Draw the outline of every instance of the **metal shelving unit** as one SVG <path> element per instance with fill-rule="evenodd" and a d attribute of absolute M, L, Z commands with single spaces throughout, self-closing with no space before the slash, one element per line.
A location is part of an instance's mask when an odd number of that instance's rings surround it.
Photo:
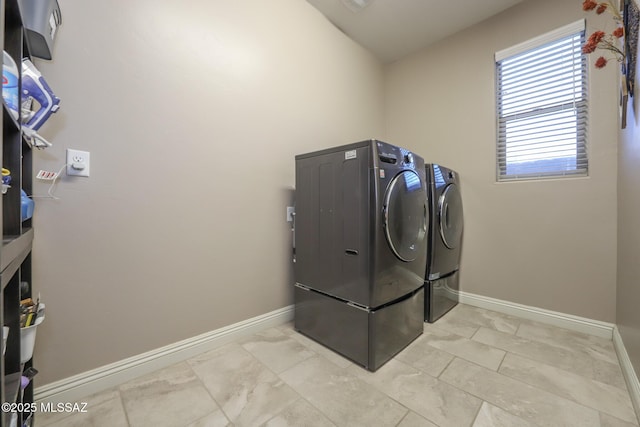
<path fill-rule="evenodd" d="M 5 353 L 0 360 L 0 395 L 1 403 L 28 403 L 33 401 L 33 386 L 31 385 L 21 393 L 20 380 L 24 370 L 31 366 L 31 360 L 24 364 L 20 360 L 20 300 L 31 296 L 31 252 L 34 231 L 31 226 L 31 219 L 21 221 L 21 197 L 20 190 L 24 189 L 28 194 L 32 194 L 32 150 L 23 137 L 20 121 L 15 119 L 3 100 L 3 112 L 1 116 L 3 134 L 0 153 L 1 165 L 11 171 L 12 183 L 7 192 L 0 197 L 2 230 L 2 244 L 0 248 L 0 282 L 2 289 L 0 296 L 0 316 L 3 325 L 9 327 Z M 18 0 L 8 0 L 0 2 L 0 38 L 4 50 L 14 59 L 19 69 L 23 58 L 29 58 Z M 17 426 L 22 426 L 28 418 L 27 425 L 31 425 L 32 413 L 19 413 Z M 0 426 L 10 426 L 12 412 L 3 412 L 0 418 Z M 26 281 L 26 288 L 20 285 Z"/>

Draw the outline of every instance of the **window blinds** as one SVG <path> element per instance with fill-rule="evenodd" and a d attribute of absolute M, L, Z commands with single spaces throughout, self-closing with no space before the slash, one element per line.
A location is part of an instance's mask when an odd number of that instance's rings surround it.
<path fill-rule="evenodd" d="M 586 146 L 587 116 L 587 61 L 580 49 L 585 41 L 583 20 L 556 31 L 496 54 L 497 98 L 497 173 L 498 181 L 566 176 L 586 175 L 588 171 L 588 162 Z"/>

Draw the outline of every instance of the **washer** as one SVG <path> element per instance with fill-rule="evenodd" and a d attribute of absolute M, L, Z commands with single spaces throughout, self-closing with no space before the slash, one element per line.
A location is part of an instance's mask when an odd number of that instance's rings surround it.
<path fill-rule="evenodd" d="M 296 156 L 295 275 L 295 329 L 372 371 L 379 367 L 422 333 L 424 318 L 424 267 L 426 260 L 428 221 L 426 178 L 423 159 L 411 151 L 377 140 L 366 141 Z"/>
<path fill-rule="evenodd" d="M 425 168 L 428 182 L 428 196 L 430 211 L 430 219 L 427 264 L 425 275 L 425 321 L 433 322 L 451 309 L 458 303 L 459 277 L 458 271 L 460 263 L 463 228 L 463 210 L 458 173 L 446 167 L 436 164 L 426 164 Z"/>

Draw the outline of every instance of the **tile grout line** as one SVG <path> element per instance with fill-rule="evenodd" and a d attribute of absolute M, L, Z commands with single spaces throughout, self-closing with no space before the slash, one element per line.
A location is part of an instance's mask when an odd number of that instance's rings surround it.
<path fill-rule="evenodd" d="M 512 335 L 513 338 L 526 342 L 526 344 L 531 345 L 546 347 L 562 353 L 568 353 L 572 356 L 578 356 L 586 358 L 591 362 L 596 361 L 597 363 L 620 367 L 620 364 L 596 358 L 577 349 L 574 345 L 570 345 L 568 348 L 531 337 L 527 337 Z M 559 369 L 588 379 L 594 381 L 613 386 L 623 390 L 623 388 L 615 384 L 607 383 L 591 377 L 587 376 L 580 372 L 574 371 L 558 365 L 547 360 L 531 356 L 527 353 L 519 353 L 511 350 L 505 347 L 495 347 L 504 351 L 509 352 L 517 356 L 523 357 L 539 363 L 547 365 L 553 368 Z M 491 331 L 500 333 L 505 334 L 504 332 L 496 331 Z M 587 346 L 580 344 L 580 346 L 586 348 Z M 558 327 L 557 328 L 565 330 L 564 328 Z M 595 368 L 595 365 L 589 365 Z"/>
<path fill-rule="evenodd" d="M 497 371 L 494 371 L 473 361 L 464 358 L 450 353 L 445 350 L 442 350 L 452 355 L 453 357 L 438 376 L 437 379 L 460 391 L 475 397 L 481 402 L 473 422 L 471 423 L 472 427 L 480 412 L 483 403 L 490 404 L 514 416 L 529 422 L 530 421 L 499 405 L 488 402 L 483 398 L 471 392 L 458 387 L 440 378 L 453 362 L 455 359 L 459 359 L 477 366 L 483 369 L 494 372 L 499 375 L 501 375 L 514 381 L 520 382 L 522 384 L 543 391 L 547 391 L 515 378 L 510 377 L 500 372 L 499 369 L 507 355 L 510 352 L 504 349 L 487 344 L 481 342 L 473 339 L 480 331 L 483 328 L 495 331 L 500 332 L 498 329 L 480 325 L 476 330 L 476 331 L 469 339 L 495 349 L 505 351 Z M 600 412 L 596 409 L 577 402 L 573 402 L 583 407 L 592 409 L 598 412 L 598 418 Z M 513 334 L 507 334 L 515 337 L 522 323 L 518 321 L 518 326 Z M 552 395 L 564 399 L 567 399 L 554 393 L 547 392 Z M 570 398 L 566 400 L 572 401 Z"/>
<path fill-rule="evenodd" d="M 624 421 L 619 417 L 599 410 L 576 401 L 571 398 L 564 397 L 552 392 L 531 384 L 525 382 L 517 378 L 514 378 L 501 372 L 493 371 L 490 369 L 471 361 L 469 361 L 463 358 L 455 356 L 457 358 L 465 362 L 469 363 L 486 370 L 493 372 L 506 378 L 517 382 L 523 385 L 551 395 L 556 397 L 573 403 L 584 408 L 593 410 L 598 413 L 598 417 L 600 417 L 600 412 L 619 420 Z M 514 416 L 522 419 L 530 423 L 533 422 L 519 415 L 512 412 L 504 407 L 493 402 L 490 402 L 479 396 L 469 391 L 462 389 L 455 385 L 450 383 L 445 380 L 440 380 L 451 386 L 475 397 L 482 401 L 497 407 Z"/>
<path fill-rule="evenodd" d="M 399 405 L 408 411 L 404 415 L 395 426 L 397 427 L 412 410 L 403 404 L 379 389 L 347 371 L 350 366 L 357 366 L 363 369 L 366 369 L 354 364 L 344 367 L 340 367 L 319 353 L 315 353 L 316 356 L 330 363 L 345 374 L 353 377 L 358 380 L 363 382 L 367 386 L 379 392 L 386 397 Z M 329 416 L 295 389 L 291 387 L 300 397 L 300 399 L 305 401 L 314 408 L 335 426 L 338 426 Z M 283 373 L 306 361 L 306 359 L 297 363 L 286 370 Z M 278 378 L 286 384 L 286 382 L 278 374 Z"/>
<path fill-rule="evenodd" d="M 184 361 L 189 368 L 189 369 L 198 380 L 198 381 L 206 391 L 209 396 L 223 415 L 227 421 L 227 424 L 232 424 L 232 423 L 228 415 L 224 410 L 223 407 L 215 398 L 211 393 L 211 392 L 202 379 L 193 368 L 193 366 L 188 361 L 193 359 L 188 359 Z M 213 411 L 204 415 L 198 419 L 193 422 L 201 420 L 210 415 L 216 411 Z M 189 424 L 186 424 L 185 427 L 189 426 Z"/>
<path fill-rule="evenodd" d="M 495 347 L 496 346 L 485 344 L 490 347 L 499 350 L 504 351 L 504 354 L 498 368 L 495 372 L 498 374 L 516 381 L 518 381 L 524 384 L 538 389 L 544 391 L 546 391 L 554 395 L 573 402 L 581 406 L 595 410 L 599 413 L 603 413 L 607 415 L 611 416 L 617 419 L 621 419 L 617 416 L 606 412 L 604 412 L 580 402 L 576 401 L 573 397 L 568 398 L 538 387 L 534 385 L 512 377 L 499 371 L 506 358 L 509 353 L 516 355 L 516 356 L 526 358 L 538 363 L 552 367 L 552 368 L 561 370 L 573 375 L 579 376 L 584 378 L 588 381 L 615 387 L 614 385 L 603 383 L 602 382 L 592 378 L 586 377 L 577 373 L 569 371 L 565 369 L 551 365 L 545 362 L 539 361 L 535 359 L 531 359 L 527 356 L 519 355 L 503 348 Z M 520 339 L 524 339 L 531 342 L 536 343 L 540 343 L 554 347 L 550 344 L 543 341 L 534 340 L 527 338 L 522 337 L 517 335 L 523 322 L 519 321 L 516 330 L 513 334 L 507 334 Z M 483 366 L 459 356 L 453 356 L 478 366 L 483 367 Z M 479 327 L 470 339 L 473 339 L 482 327 Z M 497 329 L 485 327 L 485 329 L 490 329 L 499 332 Z M 557 326 L 552 326 L 558 328 L 565 329 Z M 444 369 L 439 376 L 444 373 Z"/>
<path fill-rule="evenodd" d="M 522 419 L 525 419 L 515 414 L 501 406 L 497 404 L 488 401 L 472 392 L 463 389 L 453 384 L 452 384 L 445 380 L 439 380 L 456 389 L 472 396 L 476 398 L 482 402 L 487 402 L 487 403 L 497 407 L 512 415 Z M 468 363 L 473 364 L 483 369 L 489 369 L 481 366 L 470 361 L 454 356 L 454 359 L 450 362 L 453 363 L 453 360 L 458 359 Z M 481 402 L 480 408 L 482 406 Z M 476 417 L 477 419 L 477 414 Z"/>
<path fill-rule="evenodd" d="M 395 427 L 397 427 L 401 425 L 399 424 L 403 424 L 402 423 L 407 417 L 411 411 L 409 409 L 406 414 L 397 422 L 399 423 L 396 423 Z"/>
<path fill-rule="evenodd" d="M 297 362 L 280 373 L 277 373 L 259 359 L 250 351 L 243 347 L 243 345 L 237 344 L 267 370 L 275 375 L 277 379 L 291 389 L 299 398 L 292 402 L 271 418 L 267 422 L 273 419 L 281 414 L 296 402 L 302 400 L 306 402 L 320 413 L 325 418 L 335 426 L 337 427 L 337 424 L 324 412 L 317 407 L 297 390 L 289 385 L 280 375 L 303 363 L 311 358 L 315 356 L 320 357 L 343 371 L 347 369 L 337 365 L 322 355 L 305 345 L 296 340 L 289 335 L 288 338 L 293 340 L 302 346 L 313 354 L 309 357 Z M 295 330 L 294 329 L 295 333 L 300 333 Z"/>
<path fill-rule="evenodd" d="M 287 405 L 280 411 L 273 415 L 267 422 L 272 419 L 284 412 L 288 408 L 292 405 L 298 400 L 303 399 L 311 405 L 311 402 L 304 398 L 301 393 L 297 390 L 289 385 L 283 378 L 270 367 L 264 363 L 250 351 L 238 342 L 236 342 L 240 348 L 252 357 L 257 363 L 261 365 L 264 369 L 273 374 L 278 381 L 284 384 L 296 394 L 298 398 Z M 283 373 L 309 359 L 310 358 L 306 358 L 296 363 L 287 369 L 282 372 Z M 312 406 L 316 409 L 326 418 L 331 422 L 335 424 L 325 413 L 321 411 L 313 405 Z M 314 354 L 318 354 L 313 351 L 313 350 L 306 348 Z M 254 336 L 258 334 L 253 334 L 250 336 Z M 229 419 L 228 415 L 227 417 L 228 421 Z M 234 423 L 230 421 L 232 424 Z"/>
<path fill-rule="evenodd" d="M 570 401 L 580 406 L 594 410 L 600 414 L 605 414 L 619 420 L 624 421 L 620 416 L 599 409 L 577 400 L 572 395 L 564 396 L 543 388 L 537 385 L 531 384 L 520 379 L 513 377 L 508 374 L 498 371 L 497 373 L 507 378 L 548 393 L 560 398 Z M 600 382 L 600 381 L 586 377 L 564 369 L 560 368 L 520 355 L 514 353 L 510 353 L 518 357 L 542 364 L 558 370 L 563 371 L 571 375 L 582 377 L 589 382 L 606 385 L 612 387 L 617 387 L 612 385 Z"/>
<path fill-rule="evenodd" d="M 378 392 L 386 398 L 394 402 L 407 411 L 401 419 L 397 422 L 396 427 L 411 413 L 413 413 L 422 418 L 436 425 L 435 421 L 421 414 L 414 411 L 403 403 L 399 401 L 385 391 L 372 384 L 371 384 L 348 371 L 348 369 L 352 366 L 365 370 L 367 369 L 352 362 L 346 367 L 342 367 L 337 365 L 327 358 L 307 347 L 311 351 L 317 356 L 330 363 L 340 370 L 346 375 L 350 376 L 359 381 L 360 381 L 367 387 Z M 405 365 L 421 374 L 427 375 L 429 377 L 437 380 L 437 378 L 422 370 L 399 360 L 395 359 L 394 355 L 394 360 L 398 363 Z M 301 397 L 333 423 L 333 421 L 322 411 L 301 395 Z M 286 370 L 283 373 L 308 360 L 308 358 L 297 363 Z M 297 390 L 293 389 L 299 394 Z"/>
<path fill-rule="evenodd" d="M 357 379 L 365 383 L 369 387 L 379 392 L 388 398 L 407 410 L 407 412 L 398 423 L 396 427 L 407 417 L 409 413 L 413 413 L 422 418 L 435 425 L 438 425 L 435 421 L 419 413 L 408 407 L 403 403 L 399 401 L 395 398 L 391 396 L 385 391 L 381 389 L 375 385 L 371 384 L 364 380 L 348 372 L 347 373 L 353 376 Z M 437 381 L 437 378 L 425 372 L 420 369 L 399 360 L 395 359 L 395 355 L 393 360 L 406 366 L 416 371 L 420 374 L 426 375 L 431 378 L 435 378 Z M 356 364 L 352 365 L 359 367 L 363 369 L 366 369 Z M 347 368 L 342 368 L 345 370 Z"/>
<path fill-rule="evenodd" d="M 458 356 L 452 355 L 453 356 L 451 359 L 438 375 L 439 376 L 435 377 L 437 379 L 444 382 L 444 381 L 439 378 L 442 376 L 442 375 L 449 367 L 457 357 Z M 425 372 L 425 374 L 429 375 L 429 374 Z M 449 354 L 452 354 L 450 353 L 446 352 Z"/>
<path fill-rule="evenodd" d="M 131 423 L 129 418 L 129 414 L 125 404 L 124 399 L 120 390 L 120 386 L 116 387 L 116 389 L 118 396 L 118 397 L 122 406 L 123 411 L 127 425 L 127 426 L 131 427 Z"/>
<path fill-rule="evenodd" d="M 481 403 L 477 410 L 475 415 L 469 427 L 473 427 L 473 426 L 477 420 L 480 413 L 484 404 L 486 403 L 489 404 L 484 399 L 480 399 L 481 401 Z"/>
<path fill-rule="evenodd" d="M 504 351 L 504 354 L 498 367 L 496 370 L 497 373 L 501 373 L 500 370 L 507 356 L 508 353 L 509 355 L 509 352 L 505 350 L 501 350 Z"/>
<path fill-rule="evenodd" d="M 515 337 L 519 337 L 519 335 L 518 334 L 523 323 L 521 318 L 518 320 L 518 325 L 516 329 L 513 334 Z"/>

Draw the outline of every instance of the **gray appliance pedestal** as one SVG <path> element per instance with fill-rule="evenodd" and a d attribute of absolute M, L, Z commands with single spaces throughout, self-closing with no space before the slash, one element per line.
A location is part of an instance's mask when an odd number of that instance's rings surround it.
<path fill-rule="evenodd" d="M 375 371 L 423 333 L 424 315 L 424 290 L 421 288 L 390 304 L 375 310 L 370 310 L 297 285 L 295 291 L 295 329 L 298 331 L 371 371 Z"/>
<path fill-rule="evenodd" d="M 425 281 L 425 320 L 430 323 L 434 322 L 458 304 L 459 298 L 459 277 L 458 270 L 449 275 L 432 281 Z"/>

